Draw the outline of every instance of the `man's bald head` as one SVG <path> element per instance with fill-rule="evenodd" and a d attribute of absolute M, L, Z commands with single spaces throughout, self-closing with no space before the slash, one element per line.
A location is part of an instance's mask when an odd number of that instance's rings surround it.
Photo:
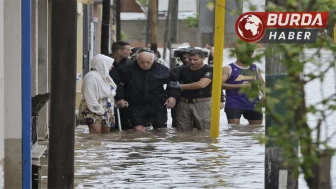
<path fill-rule="evenodd" d="M 154 62 L 155 56 L 153 53 L 147 52 L 142 52 L 138 54 L 137 57 L 138 61 L 140 58 L 141 60 L 145 59 L 147 59 L 145 60 L 150 59 Z"/>
<path fill-rule="evenodd" d="M 153 64 L 155 59 L 155 55 L 153 53 L 147 52 L 142 52 L 137 55 L 137 62 L 141 69 L 146 70 L 150 69 Z"/>

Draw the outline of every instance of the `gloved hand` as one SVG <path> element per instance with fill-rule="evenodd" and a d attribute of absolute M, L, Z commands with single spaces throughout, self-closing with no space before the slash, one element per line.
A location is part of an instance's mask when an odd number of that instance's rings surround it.
<path fill-rule="evenodd" d="M 168 87 L 179 89 L 181 88 L 181 85 L 178 81 L 174 82 L 175 81 L 170 81 L 167 86 Z"/>

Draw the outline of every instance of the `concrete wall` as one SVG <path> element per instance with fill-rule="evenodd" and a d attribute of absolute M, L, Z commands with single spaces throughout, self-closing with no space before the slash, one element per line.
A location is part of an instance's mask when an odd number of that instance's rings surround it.
<path fill-rule="evenodd" d="M 125 32 L 128 37 L 127 41 L 131 43 L 132 46 L 144 46 L 146 37 L 146 20 L 121 20 L 121 30 Z M 202 34 L 198 32 L 198 28 L 190 28 L 184 20 L 179 20 L 178 31 L 177 43 L 181 43 L 188 42 L 193 46 L 203 46 L 209 42 L 209 34 Z M 158 46 L 162 47 L 164 42 L 165 20 L 159 20 L 158 25 Z M 230 46 L 233 41 L 238 38 L 235 33 L 232 34 L 225 34 L 225 46 Z"/>
<path fill-rule="evenodd" d="M 5 115 L 4 119 L 5 125 L 5 166 L 5 189 L 18 188 L 22 188 L 22 123 L 21 82 L 21 1 L 17 0 L 2 0 L 4 3 L 4 16 L 0 17 L 4 19 L 4 46 L 7 48 L 4 48 L 4 70 L 6 70 L 4 74 L 5 81 L 4 82 Z"/>
<path fill-rule="evenodd" d="M 37 94 L 44 94 L 50 91 L 49 88 L 50 83 L 49 74 L 49 69 L 50 65 L 48 61 L 48 51 L 50 35 L 48 26 L 50 18 L 48 15 L 49 13 L 48 4 L 48 0 L 37 0 L 37 4 L 36 8 L 37 16 L 36 21 L 38 26 L 35 28 L 37 36 L 37 40 L 36 44 L 37 48 L 34 50 L 38 51 L 34 53 L 36 56 L 36 60 L 35 65 L 36 63 L 37 80 L 36 84 Z M 46 136 L 46 131 L 48 127 L 49 118 L 48 103 L 39 111 L 38 128 L 38 135 L 39 139 L 44 139 Z"/>
<path fill-rule="evenodd" d="M 4 189 L 4 180 L 3 176 L 4 166 L 4 124 L 5 126 L 4 119 L 4 109 L 5 109 L 3 105 L 4 103 L 4 53 L 4 1 L 0 0 L 0 189 Z"/>

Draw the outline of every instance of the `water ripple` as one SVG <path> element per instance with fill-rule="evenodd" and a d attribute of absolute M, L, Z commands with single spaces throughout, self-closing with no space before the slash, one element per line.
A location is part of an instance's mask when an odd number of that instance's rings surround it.
<path fill-rule="evenodd" d="M 209 132 L 200 132 L 178 133 L 173 129 L 165 129 L 158 131 L 150 131 L 146 133 L 135 133 L 131 132 L 113 133 L 101 136 L 92 136 L 88 135 L 87 127 L 83 126 L 77 129 L 75 160 L 75 181 L 77 188 L 236 188 L 257 188 L 255 189 L 263 188 L 264 178 L 264 146 L 260 145 L 254 138 L 256 134 L 264 132 L 264 126 L 231 126 L 223 125 L 221 129 L 221 134 L 217 141 L 209 138 Z"/>

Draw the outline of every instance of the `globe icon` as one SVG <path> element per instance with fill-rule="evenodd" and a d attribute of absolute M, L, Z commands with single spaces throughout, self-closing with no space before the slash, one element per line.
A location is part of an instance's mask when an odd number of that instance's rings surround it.
<path fill-rule="evenodd" d="M 252 14 L 248 14 L 239 18 L 238 22 L 236 24 L 236 28 L 238 36 L 240 36 L 243 40 L 251 42 L 254 42 L 259 40 L 263 37 L 264 31 L 264 26 L 262 20 L 257 16 Z"/>

